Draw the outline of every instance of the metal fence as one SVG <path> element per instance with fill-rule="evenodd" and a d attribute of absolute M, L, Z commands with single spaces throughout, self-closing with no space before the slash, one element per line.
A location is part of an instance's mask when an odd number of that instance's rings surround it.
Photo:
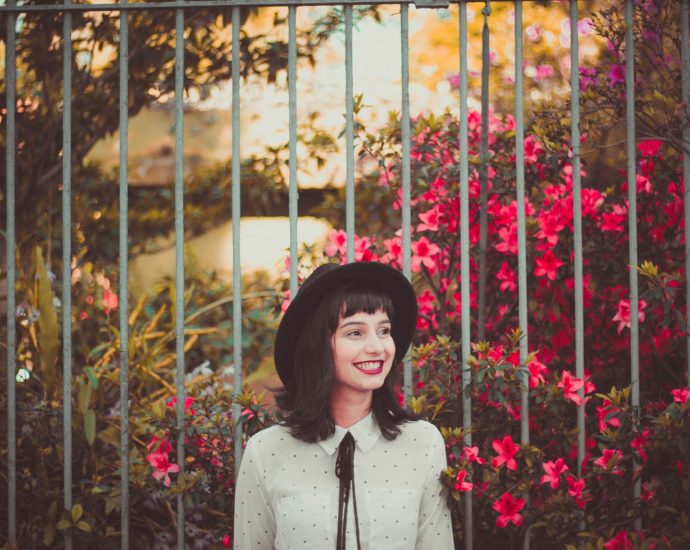
<path fill-rule="evenodd" d="M 64 13 L 64 44 L 71 44 L 72 14 L 81 11 L 120 11 L 119 96 L 119 295 L 121 431 L 121 548 L 130 546 L 128 400 L 128 151 L 128 14 L 135 10 L 175 10 L 176 37 L 184 36 L 185 13 L 204 7 L 232 7 L 232 43 L 240 40 L 240 10 L 244 7 L 289 6 L 289 34 L 288 78 L 289 86 L 289 205 L 290 227 L 290 294 L 297 292 L 297 90 L 296 13 L 299 6 L 343 5 L 345 21 L 346 209 L 347 261 L 354 261 L 355 208 L 353 114 L 353 5 L 366 3 L 359 0 L 213 0 L 137 3 L 74 4 L 69 0 L 61 4 L 17 5 L 15 0 L 0 7 L 0 13 L 6 20 L 6 170 L 8 321 L 7 331 L 8 543 L 16 544 L 16 333 L 12 315 L 16 308 L 15 157 L 16 84 L 17 80 L 15 24 L 19 13 L 54 12 Z M 72 51 L 67 47 L 64 52 L 63 76 L 64 80 L 62 202 L 62 288 L 64 472 L 64 509 L 72 509 L 72 416 L 71 405 L 72 355 L 70 310 L 71 251 Z M 460 126 L 460 193 L 462 382 L 467 391 L 463 395 L 464 428 L 471 427 L 470 370 L 466 361 L 470 355 L 470 320 L 468 104 L 468 63 L 467 2 L 480 0 L 459 1 Z M 176 261 L 175 282 L 177 398 L 176 409 L 178 427 L 184 426 L 184 314 L 183 309 L 185 272 L 183 253 L 183 102 L 184 40 L 175 41 L 175 239 Z M 578 2 L 570 0 L 572 121 L 571 138 L 574 211 L 575 323 L 576 376 L 584 379 L 582 208 L 581 204 L 579 111 Z M 519 323 L 524 336 L 520 342 L 520 357 L 523 362 L 528 356 L 528 339 L 525 204 L 523 82 L 523 2 L 515 2 L 515 158 L 517 198 Z M 402 181 L 402 222 L 403 272 L 411 278 L 411 214 L 408 2 L 378 2 L 399 4 L 401 25 Z M 240 198 L 240 93 L 239 48 L 232 49 L 232 213 L 233 233 L 233 313 L 234 341 L 241 341 Z M 633 53 L 633 0 L 625 0 L 626 40 L 626 84 L 629 265 L 637 265 L 634 60 Z M 482 178 L 486 178 L 488 117 L 489 17 L 491 3 L 486 1 L 484 11 L 482 95 Z M 679 4 L 682 46 L 682 96 L 686 109 L 690 102 L 690 63 L 687 0 Z M 639 407 L 639 342 L 638 317 L 631 314 L 631 356 L 630 375 L 633 407 Z M 685 224 L 685 272 L 690 274 L 690 157 L 686 151 L 683 157 Z M 530 442 L 528 389 L 523 389 L 521 401 L 521 441 Z M 584 399 L 577 410 L 579 469 L 585 456 Z M 469 492 L 465 498 L 465 548 L 472 549 L 472 500 Z M 181 495 L 177 502 L 178 548 L 185 548 L 184 507 Z M 630 269 L 630 311 L 637 312 L 638 292 L 637 270 Z M 407 360 L 404 371 L 404 395 L 412 394 L 411 365 Z M 185 465 L 182 429 L 177 442 L 178 464 Z M 446 7 L 442 0 L 418 0 L 417 7 Z M 242 388 L 242 369 L 235 369 L 235 393 Z M 242 365 L 241 346 L 234 346 L 234 365 Z M 690 278 L 686 278 L 687 311 L 690 311 Z M 241 445 L 235 447 L 236 464 L 241 460 Z M 690 130 L 686 125 L 683 138 L 690 143 Z M 471 445 L 471 431 L 466 431 L 465 444 Z M 242 428 L 236 427 L 236 441 L 241 440 Z M 235 404 L 234 417 L 239 418 L 239 408 Z M 634 496 L 641 495 L 639 481 Z M 530 547 L 528 534 L 523 547 Z M 686 342 L 690 358 L 690 337 Z M 67 549 L 73 545 L 68 537 Z M 487 207 L 484 195 L 482 209 Z"/>

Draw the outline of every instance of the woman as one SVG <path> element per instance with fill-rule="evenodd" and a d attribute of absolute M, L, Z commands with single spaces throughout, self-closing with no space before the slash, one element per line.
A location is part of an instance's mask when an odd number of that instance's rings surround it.
<path fill-rule="evenodd" d="M 413 287 L 399 271 L 377 262 L 361 262 L 339 266 L 331 263 L 318 268 L 307 278 L 283 316 L 275 340 L 275 364 L 284 387 L 277 397 L 281 423 L 252 436 L 246 447 L 238 478 L 235 505 L 235 550 L 270 548 L 283 549 L 410 549 L 445 550 L 453 548 L 450 514 L 441 490 L 440 473 L 446 468 L 445 445 L 435 426 L 415 418 L 399 405 L 394 393 L 392 369 L 402 360 L 410 344 L 416 323 L 417 303 Z"/>

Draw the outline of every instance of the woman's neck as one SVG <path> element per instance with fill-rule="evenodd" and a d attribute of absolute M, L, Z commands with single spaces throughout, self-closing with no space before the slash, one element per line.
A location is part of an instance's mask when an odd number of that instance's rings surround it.
<path fill-rule="evenodd" d="M 368 415 L 371 410 L 373 392 L 368 393 L 358 392 L 351 394 L 340 391 L 335 391 L 331 394 L 330 403 L 330 410 L 332 418 L 335 424 L 347 429 Z"/>

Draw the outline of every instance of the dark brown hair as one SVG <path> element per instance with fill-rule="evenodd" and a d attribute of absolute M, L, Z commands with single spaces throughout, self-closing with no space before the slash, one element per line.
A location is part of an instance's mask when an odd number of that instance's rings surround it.
<path fill-rule="evenodd" d="M 387 293 L 364 287 L 345 285 L 324 298 L 311 316 L 305 320 L 295 350 L 294 372 L 287 384 L 277 393 L 276 399 L 280 409 L 279 414 L 280 421 L 289 428 L 295 438 L 308 442 L 314 442 L 325 439 L 334 433 L 335 427 L 330 411 L 329 402 L 331 390 L 334 382 L 334 367 L 330 342 L 341 317 L 348 317 L 360 312 L 372 314 L 379 310 L 385 311 L 394 327 L 396 321 L 393 303 Z M 382 386 L 373 392 L 372 409 L 376 421 L 384 437 L 390 441 L 400 433 L 399 424 L 417 418 L 400 406 L 394 391 L 394 372 L 397 365 L 394 364 Z"/>

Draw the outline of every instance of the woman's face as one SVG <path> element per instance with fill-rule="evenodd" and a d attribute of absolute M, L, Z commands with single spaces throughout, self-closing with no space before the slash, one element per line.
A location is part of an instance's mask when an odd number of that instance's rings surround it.
<path fill-rule="evenodd" d="M 395 354 L 395 344 L 391 334 L 391 323 L 385 311 L 379 310 L 372 314 L 360 312 L 348 317 L 341 317 L 331 340 L 331 346 L 335 369 L 335 379 L 334 390 L 343 391 L 370 392 L 382 386 L 386 377 L 390 371 Z"/>

